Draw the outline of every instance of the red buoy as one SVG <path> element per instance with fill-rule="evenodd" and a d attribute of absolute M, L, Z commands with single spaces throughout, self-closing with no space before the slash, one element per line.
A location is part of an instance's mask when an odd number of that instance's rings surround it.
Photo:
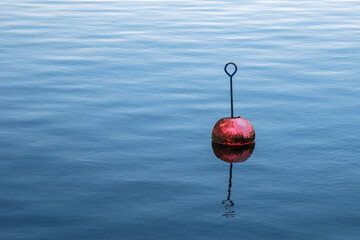
<path fill-rule="evenodd" d="M 224 118 L 219 120 L 215 125 L 212 132 L 212 141 L 220 144 L 229 145 L 245 145 L 249 144 L 254 143 L 255 139 L 255 131 L 252 125 L 247 119 L 239 117 L 234 118 Z"/>
<path fill-rule="evenodd" d="M 237 71 L 237 67 L 235 63 L 230 62 L 226 64 L 224 69 L 226 73 L 230 78 L 230 85 L 231 107 L 231 117 L 223 118 L 218 121 L 215 125 L 212 132 L 212 141 L 219 144 L 230 145 L 245 145 L 254 143 L 255 139 L 255 131 L 251 123 L 247 119 L 240 117 L 233 117 L 233 99 L 232 82 L 232 78 Z M 234 73 L 230 74 L 227 70 L 227 66 L 231 64 L 235 67 Z"/>

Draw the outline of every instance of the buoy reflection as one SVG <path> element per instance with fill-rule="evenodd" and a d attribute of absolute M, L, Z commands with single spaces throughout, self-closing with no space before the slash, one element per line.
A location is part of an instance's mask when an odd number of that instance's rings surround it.
<path fill-rule="evenodd" d="M 247 145 L 232 146 L 228 145 L 224 145 L 213 142 L 212 141 L 212 145 L 213 151 L 217 158 L 218 158 L 226 162 L 231 163 L 243 162 L 247 160 L 252 154 L 254 150 L 255 146 L 255 142 Z"/>
<path fill-rule="evenodd" d="M 230 163 L 229 175 L 228 194 L 226 199 L 221 202 L 225 210 L 225 214 L 221 215 L 227 218 L 231 218 L 235 217 L 235 212 L 233 209 L 234 203 L 231 199 L 232 176 L 233 163 L 243 162 L 250 158 L 253 152 L 255 147 L 255 143 L 249 144 L 250 145 L 232 146 L 219 144 L 212 142 L 213 151 L 217 158 L 221 159 L 223 161 Z"/>

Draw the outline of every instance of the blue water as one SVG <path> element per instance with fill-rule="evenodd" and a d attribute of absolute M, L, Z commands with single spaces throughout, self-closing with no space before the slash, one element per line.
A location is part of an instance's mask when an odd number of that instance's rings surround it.
<path fill-rule="evenodd" d="M 360 2 L 348 0 L 292 1 L 288 0 L 238 1 L 182 1 L 105 1 L 79 0 L 75 1 L 2 0 L 0 6 L 0 239 L 127 239 L 301 239 L 352 240 L 360 237 L 360 99 Z M 229 96 L 229 79 L 223 71 L 224 64 L 230 61 L 237 63 L 238 71 L 234 77 L 234 113 L 250 120 L 256 130 L 256 147 L 250 159 L 233 165 L 231 195 L 232 207 L 221 203 L 228 196 L 229 164 L 217 159 L 213 152 L 210 138 L 213 125 L 219 119 L 230 115 Z"/>

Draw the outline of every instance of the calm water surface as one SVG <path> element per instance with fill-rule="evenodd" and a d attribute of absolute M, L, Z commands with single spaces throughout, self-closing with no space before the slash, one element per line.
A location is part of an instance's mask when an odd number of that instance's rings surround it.
<path fill-rule="evenodd" d="M 360 3 L 356 1 L 285 1 L 189 1 L 103 1 L 81 0 L 74 1 L 4 0 L 0 2 L 0 211 L 0 239 L 7 239 L 215 239 L 359 239 L 360 233 L 360 110 L 360 17 Z M 228 78 L 223 71 L 224 64 L 230 61 L 237 62 L 239 69 L 234 78 L 235 114 L 250 119 L 256 131 L 256 147 L 250 159 L 233 165 L 231 196 L 233 207 L 221 203 L 228 196 L 229 164 L 217 159 L 213 152 L 210 139 L 212 127 L 217 120 L 230 115 Z"/>

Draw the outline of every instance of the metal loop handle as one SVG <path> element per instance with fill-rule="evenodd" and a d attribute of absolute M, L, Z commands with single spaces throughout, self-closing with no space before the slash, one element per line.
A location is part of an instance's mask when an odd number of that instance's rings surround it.
<path fill-rule="evenodd" d="M 230 77 L 233 77 L 237 71 L 237 67 L 235 63 L 231 62 L 230 62 L 226 64 L 224 68 L 225 73 Z M 230 64 L 234 66 L 235 67 L 235 71 L 231 74 L 227 71 L 228 64 L 229 66 Z"/>
<path fill-rule="evenodd" d="M 233 118 L 233 91 L 232 82 L 232 78 L 235 74 L 237 71 L 237 67 L 235 63 L 231 62 L 230 62 L 225 65 L 224 70 L 226 73 L 230 78 L 230 94 L 231 110 L 231 118 Z M 227 70 L 228 65 L 230 65 L 230 64 L 234 66 L 235 68 L 234 72 L 231 75 Z"/>

